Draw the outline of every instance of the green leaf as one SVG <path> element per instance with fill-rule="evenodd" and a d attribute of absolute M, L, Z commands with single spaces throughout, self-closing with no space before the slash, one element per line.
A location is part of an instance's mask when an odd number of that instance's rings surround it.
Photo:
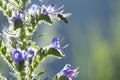
<path fill-rule="evenodd" d="M 4 46 L 1 51 L 4 56 L 6 54 L 7 48 Z"/>
<path fill-rule="evenodd" d="M 72 80 L 67 77 L 65 76 L 60 76 L 56 75 L 56 76 L 51 79 L 54 80 Z"/>
<path fill-rule="evenodd" d="M 20 2 L 20 0 L 15 0 L 15 1 L 18 5 Z"/>
<path fill-rule="evenodd" d="M 2 40 L 0 40 L 0 47 L 2 47 Z"/>
<path fill-rule="evenodd" d="M 57 75 L 53 77 L 52 80 L 58 80 L 59 78 Z"/>
<path fill-rule="evenodd" d="M 13 73 L 14 72 L 9 72 L 12 77 L 17 77 L 17 74 Z"/>
<path fill-rule="evenodd" d="M 9 9 L 8 8 L 5 12 L 10 18 L 12 14 L 12 11 Z"/>
<path fill-rule="evenodd" d="M 33 78 L 34 79 L 39 78 L 37 77 L 41 77 L 39 76 L 43 74 L 47 71 L 46 70 L 42 70 L 42 71 L 36 74 L 35 75 Z"/>
<path fill-rule="evenodd" d="M 30 47 L 34 48 L 38 50 L 40 48 L 37 46 L 32 42 L 30 43 Z"/>
<path fill-rule="evenodd" d="M 2 5 L 2 0 L 0 0 L 0 8 Z"/>
<path fill-rule="evenodd" d="M 3 4 L 2 6 L 3 10 L 6 10 L 7 8 L 7 4 Z"/>
<path fill-rule="evenodd" d="M 47 54 L 55 56 L 61 58 L 65 56 L 61 53 L 61 51 L 56 50 L 58 49 L 53 48 L 49 48 L 48 53 Z"/>
<path fill-rule="evenodd" d="M 43 20 L 49 23 L 50 24 L 52 24 L 53 23 L 51 19 L 48 15 L 41 14 L 39 17 L 40 20 Z"/>
<path fill-rule="evenodd" d="M 0 74 L 0 80 L 7 80 L 7 78 L 6 78 Z"/>
<path fill-rule="evenodd" d="M 16 69 L 20 72 L 24 72 L 23 71 L 25 67 L 24 64 L 26 62 L 22 61 L 20 63 L 16 65 Z"/>
<path fill-rule="evenodd" d="M 33 38 L 37 38 L 47 35 L 45 33 L 41 34 L 40 34 L 33 37 Z"/>
<path fill-rule="evenodd" d="M 14 30 L 19 29 L 17 28 L 22 28 L 23 27 L 23 23 L 21 19 L 20 20 L 16 20 L 14 23 Z"/>
<path fill-rule="evenodd" d="M 0 40 L 0 47 L 2 47 L 2 40 Z"/>
<path fill-rule="evenodd" d="M 71 80 L 65 76 L 60 76 L 58 80 Z"/>

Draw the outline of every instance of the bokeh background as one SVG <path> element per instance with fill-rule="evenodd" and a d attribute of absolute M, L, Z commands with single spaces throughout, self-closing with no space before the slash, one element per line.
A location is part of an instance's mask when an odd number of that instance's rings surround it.
<path fill-rule="evenodd" d="M 66 63 L 68 63 L 72 64 L 74 68 L 79 67 L 79 76 L 72 80 L 120 80 L 120 0 L 50 0 L 49 3 L 55 3 L 59 6 L 64 5 L 65 7 L 64 6 L 65 13 L 69 12 L 73 15 L 68 18 L 69 22 L 69 24 L 65 24 L 61 22 L 58 22 L 53 25 L 49 26 L 48 25 L 44 23 L 40 24 L 38 29 L 36 33 L 34 34 L 41 33 L 46 33 L 46 36 L 43 37 L 35 40 L 39 46 L 45 46 L 49 44 L 51 40 L 54 36 L 61 38 L 65 37 L 64 38 L 63 42 L 60 44 L 63 46 L 69 42 L 69 46 L 63 50 L 67 56 L 61 59 L 57 59 L 52 57 L 47 57 L 47 59 L 42 64 L 43 68 L 46 67 L 48 72 L 45 74 L 51 77 L 60 71 Z M 0 58 L 0 71 L 3 75 L 7 75 L 9 70 L 6 63 Z M 8 24 L 5 15 L 4 17 L 1 11 L 0 13 L 0 26 L 2 26 L 2 24 Z M 39 1 L 37 0 L 32 0 L 33 3 L 42 4 L 37 2 Z"/>

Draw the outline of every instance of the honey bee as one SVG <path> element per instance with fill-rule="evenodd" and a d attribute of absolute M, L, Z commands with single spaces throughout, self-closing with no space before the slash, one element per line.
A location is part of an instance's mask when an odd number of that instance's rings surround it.
<path fill-rule="evenodd" d="M 65 17 L 69 17 L 71 14 L 72 13 L 63 14 L 59 14 L 61 13 L 57 14 L 57 17 L 62 21 L 67 24 L 68 24 L 68 19 Z"/>

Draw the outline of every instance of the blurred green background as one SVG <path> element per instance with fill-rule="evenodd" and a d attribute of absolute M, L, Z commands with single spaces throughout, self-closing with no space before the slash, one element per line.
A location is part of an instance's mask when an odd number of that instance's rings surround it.
<path fill-rule="evenodd" d="M 66 63 L 68 63 L 72 64 L 74 68 L 79 67 L 79 76 L 72 80 L 120 80 L 120 0 L 51 0 L 48 2 L 52 3 L 56 3 L 58 6 L 65 5 L 64 9 L 66 13 L 69 12 L 73 15 L 68 18 L 69 22 L 69 24 L 65 24 L 60 22 L 58 22 L 53 25 L 49 26 L 46 24 L 42 23 L 35 34 L 40 33 L 46 33 L 47 35 L 41 38 L 37 39 L 34 40 L 37 41 L 37 42 L 39 46 L 45 46 L 49 44 L 51 40 L 54 36 L 61 38 L 65 37 L 64 38 L 63 42 L 60 44 L 63 46 L 69 42 L 69 46 L 63 50 L 65 51 L 66 57 L 61 59 L 60 60 L 52 57 L 48 57 L 45 61 L 45 63 L 41 63 L 47 67 L 47 75 L 52 76 L 61 70 Z M 5 76 L 8 71 L 9 71 L 7 65 L 0 58 L 0 72 L 2 72 Z M 0 25 L 5 24 L 7 23 L 7 19 L 3 16 L 1 11 L 0 16 Z M 37 1 L 39 0 L 32 0 L 33 4 L 34 3 L 40 4 Z"/>

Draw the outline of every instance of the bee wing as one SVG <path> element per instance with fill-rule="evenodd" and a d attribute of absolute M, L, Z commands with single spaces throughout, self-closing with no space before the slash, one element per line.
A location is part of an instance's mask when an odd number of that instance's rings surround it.
<path fill-rule="evenodd" d="M 40 0 L 38 1 L 42 3 L 40 4 L 42 7 L 43 3 L 45 5 L 47 5 L 49 0 Z"/>
<path fill-rule="evenodd" d="M 62 6 L 55 10 L 56 11 L 57 11 L 61 10 L 64 6 L 63 4 Z"/>
<path fill-rule="evenodd" d="M 63 15 L 63 17 L 68 17 L 72 15 L 72 13 L 66 13 L 61 15 Z"/>

